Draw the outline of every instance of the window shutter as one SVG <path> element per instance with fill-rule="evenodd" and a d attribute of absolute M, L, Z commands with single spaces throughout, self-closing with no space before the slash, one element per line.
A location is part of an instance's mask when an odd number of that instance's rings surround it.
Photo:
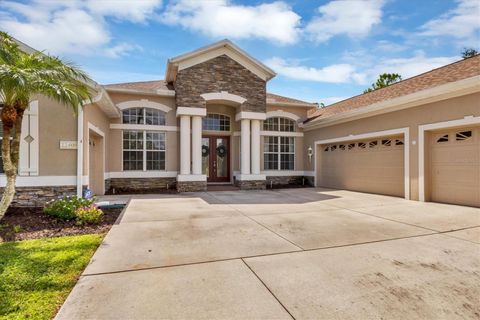
<path fill-rule="evenodd" d="M 35 101 L 31 101 L 29 106 L 25 111 L 22 123 L 22 131 L 20 143 L 19 175 L 24 176 L 35 176 L 39 174 L 39 133 L 38 102 L 36 99 Z"/>

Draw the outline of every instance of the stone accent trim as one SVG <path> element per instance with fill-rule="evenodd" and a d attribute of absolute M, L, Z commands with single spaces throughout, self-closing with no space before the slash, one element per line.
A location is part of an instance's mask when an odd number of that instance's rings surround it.
<path fill-rule="evenodd" d="M 176 188 L 176 177 L 162 177 L 160 178 L 110 178 L 105 181 L 105 190 L 109 193 L 119 194 L 120 193 L 129 193 L 129 191 L 138 191 L 152 189 L 152 192 L 158 190 L 170 190 Z"/>
<path fill-rule="evenodd" d="M 234 185 L 240 188 L 240 190 L 265 190 L 266 188 L 266 180 L 236 180 Z"/>
<path fill-rule="evenodd" d="M 277 186 L 286 186 L 290 185 L 299 186 L 313 186 L 313 178 L 315 177 L 303 176 L 267 176 L 266 181 L 267 179 L 267 188 L 269 188 Z"/>
<path fill-rule="evenodd" d="M 206 191 L 207 189 L 207 182 L 205 181 L 178 181 L 176 186 L 178 192 L 191 192 Z"/>
<path fill-rule="evenodd" d="M 76 196 L 77 187 L 73 185 L 71 186 L 50 186 L 28 187 L 16 187 L 16 193 L 11 205 L 13 207 L 40 207 L 44 206 L 46 202 L 67 196 Z M 3 186 L 0 190 L 0 197 L 3 192 Z"/>

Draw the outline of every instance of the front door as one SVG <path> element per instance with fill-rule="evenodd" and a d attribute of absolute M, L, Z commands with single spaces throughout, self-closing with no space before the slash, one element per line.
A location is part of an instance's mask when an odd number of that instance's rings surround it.
<path fill-rule="evenodd" d="M 226 136 L 204 136 L 202 139 L 202 173 L 207 176 L 207 182 L 230 182 L 230 137 Z"/>

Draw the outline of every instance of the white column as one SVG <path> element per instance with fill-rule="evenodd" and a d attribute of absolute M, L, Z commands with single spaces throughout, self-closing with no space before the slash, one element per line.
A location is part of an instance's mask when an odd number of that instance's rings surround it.
<path fill-rule="evenodd" d="M 251 170 L 253 175 L 259 175 L 260 173 L 260 120 L 251 120 Z"/>
<path fill-rule="evenodd" d="M 250 120 L 248 119 L 242 119 L 241 122 L 241 173 L 242 175 L 246 175 L 250 174 Z"/>
<path fill-rule="evenodd" d="M 192 119 L 192 173 L 195 175 L 202 175 L 202 120 L 200 116 L 193 116 Z"/>
<path fill-rule="evenodd" d="M 190 152 L 191 148 L 190 143 L 190 116 L 186 115 L 181 115 L 180 118 L 180 175 L 190 175 Z"/>

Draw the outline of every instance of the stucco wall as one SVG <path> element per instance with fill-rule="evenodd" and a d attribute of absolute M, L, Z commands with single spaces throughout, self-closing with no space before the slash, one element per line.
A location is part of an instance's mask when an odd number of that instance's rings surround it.
<path fill-rule="evenodd" d="M 204 99 L 200 95 L 206 93 L 228 91 L 229 93 L 241 96 L 248 100 L 241 105 L 241 111 L 265 112 L 266 108 L 266 82 L 232 59 L 225 55 L 223 55 L 178 71 L 175 84 L 176 98 L 176 103 L 178 107 L 190 107 L 205 108 L 206 104 Z"/>
<path fill-rule="evenodd" d="M 467 116 L 480 116 L 480 93 L 476 93 L 460 97 L 445 100 L 416 107 L 353 121 L 305 132 L 305 146 L 314 145 L 315 141 L 365 133 L 408 127 L 410 128 L 410 193 L 412 199 L 418 200 L 418 177 L 419 173 L 418 166 L 418 125 L 461 119 Z M 315 161 L 309 162 L 305 156 L 305 170 L 314 170 Z"/>
<path fill-rule="evenodd" d="M 163 97 L 142 95 L 138 95 L 118 93 L 111 93 L 110 96 L 113 102 L 116 104 L 127 101 L 147 99 L 150 101 L 161 103 L 173 109 L 166 113 L 166 126 L 179 127 L 179 122 L 176 116 L 175 97 Z M 107 145 L 108 154 L 107 161 L 108 172 L 119 172 L 123 171 L 122 158 L 122 129 L 109 129 L 109 141 Z M 168 131 L 166 134 L 166 171 L 179 171 L 179 131 Z M 120 124 L 122 120 L 119 117 L 115 119 L 110 119 L 110 123 L 115 124 Z"/>
<path fill-rule="evenodd" d="M 61 150 L 59 145 L 61 140 L 77 141 L 77 119 L 72 108 L 62 105 L 57 102 L 43 96 L 35 97 L 39 102 L 39 175 L 44 176 L 72 176 L 76 175 L 77 150 Z"/>

